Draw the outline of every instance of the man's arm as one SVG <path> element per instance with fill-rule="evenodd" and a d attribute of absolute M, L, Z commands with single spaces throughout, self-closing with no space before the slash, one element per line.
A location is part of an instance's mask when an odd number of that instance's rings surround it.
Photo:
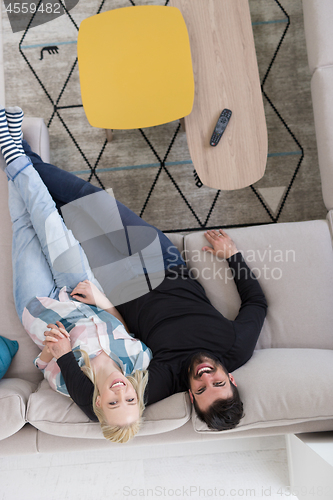
<path fill-rule="evenodd" d="M 235 321 L 242 322 L 252 318 L 252 313 L 258 312 L 259 316 L 266 315 L 267 303 L 263 292 L 257 279 L 247 265 L 242 255 L 238 250 L 236 245 L 230 237 L 222 229 L 218 230 L 208 231 L 204 235 L 213 247 L 203 247 L 202 251 L 207 251 L 220 258 L 226 259 L 233 274 L 234 280 L 241 298 L 241 305 L 239 313 Z"/>
<path fill-rule="evenodd" d="M 213 248 L 207 250 L 221 258 L 226 259 L 232 272 L 241 300 L 241 306 L 238 314 L 233 323 L 236 335 L 236 341 L 232 348 L 227 354 L 230 366 L 230 372 L 244 364 L 252 355 L 263 325 L 267 310 L 267 302 L 258 280 L 248 267 L 242 255 L 238 250 L 235 244 L 223 230 L 218 231 L 208 231 L 205 235 L 207 239 L 211 244 Z"/>
<path fill-rule="evenodd" d="M 265 296 L 257 279 L 246 263 L 241 253 L 239 251 L 238 253 L 227 259 L 229 266 L 232 271 L 235 283 L 237 287 L 241 300 L 241 307 L 235 321 L 240 324 L 244 323 L 248 321 L 253 321 L 258 316 L 261 326 L 266 315 L 267 303 Z"/>
<path fill-rule="evenodd" d="M 236 285 L 241 298 L 241 306 L 238 314 L 233 323 L 236 336 L 235 342 L 232 348 L 227 354 L 226 358 L 229 358 L 229 370 L 233 371 L 243 365 L 251 358 L 261 331 L 266 316 L 267 308 L 267 302 L 258 281 L 245 262 L 241 254 L 237 253 L 232 258 L 228 259 L 229 265 L 233 270 Z"/>
<path fill-rule="evenodd" d="M 211 253 L 217 257 L 223 259 L 227 259 L 238 252 L 237 246 L 227 233 L 221 229 L 217 230 L 209 230 L 204 233 L 204 235 L 209 243 L 213 246 L 210 247 L 205 245 L 202 249 L 203 251 Z"/>

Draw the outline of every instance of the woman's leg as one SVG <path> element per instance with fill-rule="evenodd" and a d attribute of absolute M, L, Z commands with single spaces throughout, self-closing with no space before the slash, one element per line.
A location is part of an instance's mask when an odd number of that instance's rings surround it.
<path fill-rule="evenodd" d="M 23 146 L 26 153 L 30 158 L 34 167 L 40 175 L 44 183 L 48 189 L 58 208 L 63 206 L 88 195 L 100 192 L 103 193 L 100 199 L 96 196 L 91 206 L 96 207 L 95 201 L 101 201 L 100 213 L 102 218 L 106 211 L 104 192 L 101 188 L 96 187 L 71 173 L 64 171 L 53 165 L 43 162 L 41 158 L 35 153 L 31 149 L 27 142 L 23 140 Z M 185 264 L 178 251 L 169 239 L 159 230 L 146 222 L 116 199 L 117 208 L 123 225 L 127 234 L 128 252 L 130 256 L 134 252 L 130 244 L 130 238 L 128 235 L 127 228 L 135 226 L 144 226 L 153 228 L 158 234 L 162 250 L 163 258 L 165 267 Z M 66 223 L 73 231 L 76 234 L 74 223 Z M 87 249 L 86 251 L 89 261 L 91 260 Z M 80 234 L 76 237 L 81 241 Z M 109 217 L 109 213 L 105 214 Z"/>
<path fill-rule="evenodd" d="M 75 287 L 78 282 L 87 279 L 95 281 L 84 253 L 70 231 L 68 231 L 56 209 L 55 204 L 37 172 L 33 167 L 28 157 L 21 153 L 9 133 L 4 109 L 0 109 L 0 144 L 2 152 L 7 163 L 6 173 L 9 180 L 9 204 L 14 230 L 14 267 L 16 271 L 15 285 L 16 291 L 20 286 L 20 271 L 29 279 L 34 275 L 37 282 L 39 265 L 42 271 L 43 281 L 47 263 L 49 268 L 46 279 L 47 286 L 43 285 L 38 293 L 39 296 L 47 290 L 47 297 L 54 288 L 54 282 L 51 287 L 50 271 L 57 287 L 61 288 L 66 285 L 71 288 Z M 29 250 L 26 256 L 22 250 L 31 248 L 37 251 L 36 264 L 28 261 L 34 258 Z M 20 313 L 22 309 L 22 303 L 27 300 L 25 295 L 20 299 L 21 293 L 17 292 Z M 30 264 L 34 272 L 24 271 L 22 264 L 25 260 L 27 268 Z M 41 259 L 41 253 L 38 249 L 37 237 L 39 241 L 39 246 L 44 255 L 44 259 Z"/>
<path fill-rule="evenodd" d="M 18 315 L 21 321 L 23 311 L 29 302 L 36 296 L 40 296 L 56 298 L 57 294 L 57 290 L 51 270 L 48 264 L 35 231 L 31 223 L 30 216 L 26 208 L 22 197 L 13 183 L 9 182 L 8 188 L 9 194 L 9 207 L 12 223 L 13 236 L 12 241 L 13 284 L 13 291 L 15 304 Z"/>
<path fill-rule="evenodd" d="M 67 286 L 73 288 L 81 281 L 88 279 L 95 282 L 86 257 L 81 247 L 70 231 L 66 227 L 56 208 L 54 203 L 49 193 L 38 174 L 26 156 L 21 156 L 7 166 L 5 171 L 10 181 L 9 184 L 13 184 L 16 190 L 20 194 L 34 230 L 38 238 L 43 253 L 47 261 L 57 287 Z M 16 217 L 15 207 L 11 204 L 12 221 L 15 221 Z M 11 192 L 14 190 L 11 185 Z"/>
<path fill-rule="evenodd" d="M 52 274 L 43 253 L 42 254 L 40 243 L 31 224 L 30 217 L 21 196 L 13 184 L 9 182 L 9 207 L 12 220 L 13 241 L 12 248 L 13 274 L 13 290 L 15 305 L 19 318 L 22 319 L 22 313 L 24 308 L 35 295 L 52 296 L 56 295 L 56 289 Z M 5 155 L 7 162 L 10 163 L 24 153 L 23 149 L 19 151 L 10 133 L 11 129 L 14 133 L 14 137 L 17 137 L 17 129 L 20 129 L 23 117 L 16 115 L 14 120 L 10 119 L 8 125 L 4 109 L 0 109 L 0 138 L 1 148 Z M 3 158 L 3 168 L 6 168 L 5 158 Z"/>
<path fill-rule="evenodd" d="M 26 155 L 30 158 L 32 163 L 55 202 L 58 209 L 64 205 L 82 197 L 97 192 L 102 191 L 101 188 L 96 187 L 73 174 L 62 170 L 51 164 L 43 162 L 39 155 L 32 151 L 27 141 L 23 140 L 22 144 Z"/>

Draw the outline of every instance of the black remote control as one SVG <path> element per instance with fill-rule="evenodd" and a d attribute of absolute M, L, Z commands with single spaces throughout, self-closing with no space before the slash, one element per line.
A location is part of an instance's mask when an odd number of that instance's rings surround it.
<path fill-rule="evenodd" d="M 223 134 L 232 114 L 232 112 L 228 109 L 224 109 L 221 114 L 218 120 L 211 138 L 210 141 L 210 145 L 212 146 L 216 146 L 220 140 Z"/>

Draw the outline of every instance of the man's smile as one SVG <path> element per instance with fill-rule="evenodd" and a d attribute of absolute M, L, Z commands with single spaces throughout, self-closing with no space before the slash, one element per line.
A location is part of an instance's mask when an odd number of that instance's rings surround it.
<path fill-rule="evenodd" d="M 211 364 L 205 363 L 198 365 L 197 369 L 196 370 L 196 376 L 200 376 L 204 373 L 209 373 L 213 371 L 214 369 L 214 368 Z"/>

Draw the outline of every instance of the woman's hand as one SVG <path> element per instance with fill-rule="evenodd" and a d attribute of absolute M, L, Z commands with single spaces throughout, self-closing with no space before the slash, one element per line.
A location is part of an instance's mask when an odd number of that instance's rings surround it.
<path fill-rule="evenodd" d="M 112 305 L 105 295 L 92 283 L 88 280 L 79 283 L 78 284 L 71 293 L 70 295 L 77 300 L 84 303 L 94 305 L 104 310 L 109 309 Z"/>
<path fill-rule="evenodd" d="M 226 259 L 237 253 L 238 249 L 232 239 L 228 236 L 226 232 L 221 229 L 217 230 L 209 230 L 205 232 L 205 236 L 207 240 L 213 247 L 206 247 L 206 246 L 201 249 L 204 251 L 209 252 L 221 259 Z"/>
<path fill-rule="evenodd" d="M 56 325 L 52 324 L 46 326 L 51 329 L 44 332 L 45 340 L 43 343 L 47 348 L 47 350 L 51 355 L 57 359 L 63 355 L 71 351 L 70 335 L 68 333 L 61 322 L 57 320 Z"/>

